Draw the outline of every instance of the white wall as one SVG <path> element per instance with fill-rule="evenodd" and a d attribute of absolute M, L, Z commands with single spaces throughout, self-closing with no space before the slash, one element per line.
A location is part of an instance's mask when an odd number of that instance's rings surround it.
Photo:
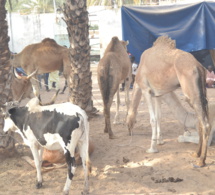
<path fill-rule="evenodd" d="M 121 9 L 107 9 L 104 7 L 100 7 L 96 6 L 96 10 L 97 9 L 95 12 L 97 15 L 99 19 L 99 28 L 100 46 L 100 55 L 102 58 L 105 48 L 106 50 L 107 45 L 110 41 L 113 36 L 118 36 L 119 39 L 122 39 L 122 34 L 121 15 Z M 93 13 L 94 11 L 92 7 L 90 10 L 89 8 L 89 13 Z"/>
<path fill-rule="evenodd" d="M 10 38 L 9 46 L 11 51 L 18 53 L 26 46 L 30 44 L 39 42 L 46 37 L 53 38 L 60 44 L 64 46 L 67 41 L 68 43 L 67 31 L 65 22 L 61 18 L 63 17 L 62 13 L 61 15 L 52 13 L 50 14 L 39 14 L 21 15 L 17 13 L 9 14 L 8 13 L 7 18 L 9 29 L 8 31 Z M 99 37 L 98 41 L 100 41 L 100 53 L 102 57 L 103 52 L 113 36 L 117 36 L 121 39 L 122 34 L 121 29 L 121 9 L 106 9 L 105 7 L 101 7 L 95 6 L 97 7 L 90 7 L 88 11 L 89 11 L 89 20 L 91 20 L 91 15 L 97 15 L 99 26 Z"/>

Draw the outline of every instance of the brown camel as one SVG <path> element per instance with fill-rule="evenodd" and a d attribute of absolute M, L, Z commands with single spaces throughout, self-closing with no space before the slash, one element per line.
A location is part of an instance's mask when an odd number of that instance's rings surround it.
<path fill-rule="evenodd" d="M 126 92 L 125 99 L 128 111 L 129 101 L 129 86 L 131 78 L 131 63 L 128 55 L 126 45 L 127 47 L 128 42 L 118 40 L 118 37 L 113 37 L 106 49 L 103 57 L 100 61 L 98 65 L 97 74 L 98 82 L 102 97 L 104 106 L 105 126 L 104 132 L 109 134 L 110 139 L 116 138 L 113 133 L 111 128 L 110 117 L 110 108 L 112 104 L 113 98 L 117 91 L 116 113 L 114 123 L 119 123 L 119 105 L 120 101 L 119 96 L 119 86 L 125 79 L 125 94 Z"/>
<path fill-rule="evenodd" d="M 48 73 L 57 70 L 63 71 L 63 73 L 66 79 L 67 79 L 70 72 L 70 68 L 71 64 L 69 53 L 69 49 L 65 47 L 58 45 L 55 41 L 55 40 L 49 38 L 45 38 L 42 42 L 29 45 L 24 48 L 19 54 L 13 55 L 11 61 L 11 65 L 14 67 L 22 67 L 26 73 L 28 75 L 33 72 L 38 68 L 38 70 L 37 74 Z M 31 78 L 32 88 L 33 86 L 33 91 L 36 96 L 39 96 L 39 87 L 38 82 L 35 74 L 35 76 Z"/>
<path fill-rule="evenodd" d="M 150 116 L 150 121 L 152 128 L 151 148 L 146 151 L 151 153 L 158 152 L 156 145 L 164 143 L 163 142 L 160 129 L 161 105 L 161 98 L 168 102 L 168 99 L 174 99 L 173 91 L 180 86 L 189 103 L 195 111 L 199 122 L 199 132 L 200 138 L 198 150 L 195 156 L 200 157 L 199 166 L 204 166 L 207 152 L 207 143 L 210 132 L 210 128 L 208 116 L 208 106 L 206 94 L 206 72 L 204 67 L 190 54 L 176 48 L 174 39 L 172 40 L 166 36 L 161 36 L 156 40 L 151 48 L 143 52 L 140 62 L 135 81 L 135 84 L 132 96 L 132 101 L 128 112 L 127 123 L 130 132 L 134 123 L 138 105 L 141 97 L 141 91 L 145 95 L 145 99 L 148 105 Z"/>

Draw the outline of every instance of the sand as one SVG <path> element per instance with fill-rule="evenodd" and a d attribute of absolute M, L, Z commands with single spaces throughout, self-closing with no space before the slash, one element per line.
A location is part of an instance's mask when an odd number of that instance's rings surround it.
<path fill-rule="evenodd" d="M 126 109 L 124 100 L 122 97 L 120 108 L 121 124 L 112 126 L 113 131 L 119 139 L 110 140 L 107 134 L 104 134 L 104 118 L 102 112 L 103 107 L 96 77 L 96 64 L 92 64 L 93 78 L 93 99 L 94 105 L 99 111 L 97 115 L 90 120 L 90 136 L 96 146 L 94 152 L 91 156 L 92 166 L 92 171 L 89 182 L 91 195 L 119 195 L 150 194 L 156 195 L 177 194 L 207 194 L 215 195 L 215 145 L 209 147 L 206 161 L 207 166 L 200 168 L 193 168 L 193 166 L 198 160 L 191 155 L 197 148 L 197 144 L 191 143 L 178 143 L 177 138 L 184 133 L 184 128 L 174 117 L 167 105 L 162 104 L 162 121 L 161 126 L 165 143 L 166 144 L 158 146 L 159 153 L 148 154 L 146 151 L 150 146 L 151 132 L 151 127 L 149 121 L 149 114 L 144 99 L 142 99 L 132 137 L 128 135 L 128 131 L 124 122 Z M 17 134 L 15 137 L 17 141 L 16 146 L 18 153 L 11 157 L 0 157 L 0 195 L 55 195 L 62 194 L 63 187 L 66 179 L 67 168 L 54 169 L 48 171 L 43 169 L 43 186 L 40 190 L 35 188 L 36 180 L 36 170 L 21 157 L 28 156 L 32 158 L 29 148 L 22 145 L 22 141 Z M 78 166 L 77 170 L 72 182 L 70 193 L 76 195 L 81 194 L 83 187 L 84 176 L 82 167 Z M 49 100 L 55 92 L 52 90 L 48 93 L 43 89 L 41 92 L 44 103 Z M 209 102 L 215 102 L 215 89 L 207 89 Z M 64 94 L 59 94 L 56 103 L 67 101 L 68 95 L 68 88 Z M 185 106 L 189 107 L 184 101 L 184 97 L 180 89 L 175 91 Z M 111 114 L 112 122 L 115 112 L 115 101 L 111 109 Z M 64 83 L 64 78 L 60 78 L 60 87 L 62 90 Z M 120 95 L 124 96 L 124 92 L 120 92 Z"/>

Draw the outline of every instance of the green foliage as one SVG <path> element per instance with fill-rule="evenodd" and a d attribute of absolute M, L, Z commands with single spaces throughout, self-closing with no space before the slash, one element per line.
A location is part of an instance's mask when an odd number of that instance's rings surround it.
<path fill-rule="evenodd" d="M 10 12 L 18 12 L 22 14 L 39 13 L 52 13 L 56 10 L 54 10 L 54 5 L 53 0 L 7 0 L 6 5 L 6 9 Z M 62 6 L 64 0 L 55 0 L 56 8 Z M 11 7 L 10 5 L 9 1 L 10 3 L 11 1 Z"/>
<path fill-rule="evenodd" d="M 98 30 L 99 28 L 99 27 L 96 23 L 95 25 L 91 25 L 89 26 L 89 30 Z"/>
<path fill-rule="evenodd" d="M 7 0 L 6 5 L 6 9 L 10 12 L 18 12 L 22 14 L 39 13 L 52 13 L 55 11 L 54 8 L 54 1 L 55 1 L 56 7 L 56 8 L 61 7 L 66 0 L 11 0 Z M 133 4 L 140 4 L 138 3 L 142 0 L 107 0 L 86 0 L 87 4 L 87 6 L 112 6 L 115 4 L 119 6 L 128 4 L 132 5 Z"/>

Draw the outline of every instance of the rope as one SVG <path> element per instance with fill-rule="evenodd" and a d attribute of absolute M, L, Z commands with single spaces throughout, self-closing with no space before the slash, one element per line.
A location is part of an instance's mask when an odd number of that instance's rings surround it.
<path fill-rule="evenodd" d="M 31 78 L 36 81 L 37 81 L 37 82 L 42 84 L 43 86 L 47 86 L 48 88 L 48 85 L 39 81 L 39 80 L 33 77 Z M 23 69 L 19 70 L 25 75 L 27 75 L 24 71 Z"/>

